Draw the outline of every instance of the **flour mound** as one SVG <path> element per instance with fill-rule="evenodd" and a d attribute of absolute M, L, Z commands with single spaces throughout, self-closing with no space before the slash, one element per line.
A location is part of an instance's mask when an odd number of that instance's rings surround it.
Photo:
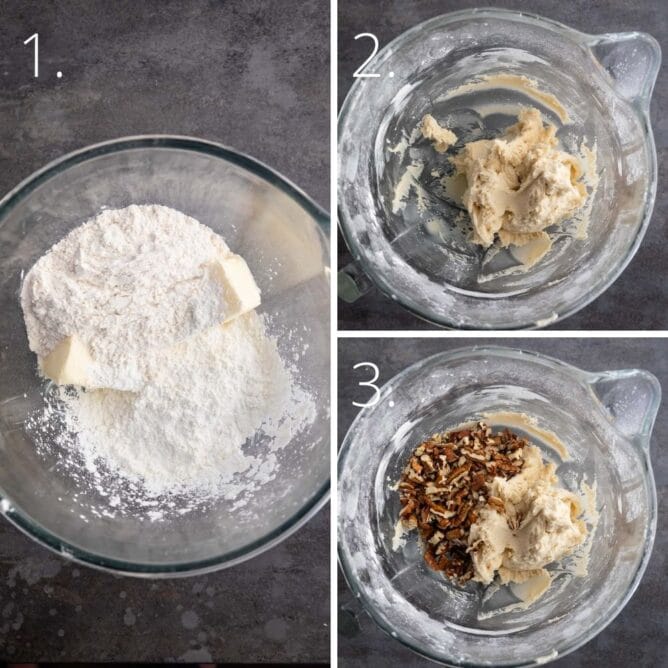
<path fill-rule="evenodd" d="M 265 438 L 265 453 L 285 446 L 296 433 L 312 420 L 315 412 L 312 400 L 294 384 L 279 355 L 275 342 L 267 336 L 261 319 L 256 313 L 248 313 L 227 324 L 205 330 L 170 349 L 168 354 L 158 350 L 149 356 L 146 364 L 152 379 L 138 393 L 110 390 L 63 392 L 61 398 L 67 409 L 67 428 L 78 435 L 78 447 L 88 470 L 94 470 L 102 463 L 128 479 L 141 483 L 150 497 L 191 489 L 208 490 L 232 481 L 236 474 L 245 473 L 255 477 L 262 458 L 244 455 L 245 442 Z"/>
<path fill-rule="evenodd" d="M 72 231 L 37 262 L 26 276 L 22 289 L 21 299 L 30 347 L 40 358 L 46 357 L 66 336 L 77 335 L 94 358 L 92 386 L 134 390 L 141 388 L 147 376 L 144 359 L 148 351 L 172 345 L 222 321 L 227 308 L 220 286 L 208 270 L 212 262 L 232 254 L 225 242 L 209 228 L 180 212 L 164 206 L 131 206 L 123 209 L 107 210 Z"/>
<path fill-rule="evenodd" d="M 30 346 L 38 355 L 48 354 L 64 337 L 76 334 L 91 351 L 101 384 L 88 387 L 46 385 L 44 408 L 29 418 L 26 425 L 39 451 L 63 453 L 59 464 L 71 473 L 72 480 L 93 485 L 117 507 L 117 484 L 110 486 L 109 479 L 124 481 L 124 491 L 136 501 L 178 494 L 236 499 L 274 478 L 280 450 L 316 419 L 315 401 L 295 380 L 294 373 L 281 357 L 276 340 L 267 334 L 267 318 L 252 311 L 221 325 L 221 315 L 226 309 L 219 285 L 213 285 L 205 268 L 207 263 L 232 253 L 223 240 L 210 229 L 179 212 L 162 206 L 131 206 L 124 209 L 107 211 L 72 231 L 37 262 L 26 277 L 21 296 Z"/>

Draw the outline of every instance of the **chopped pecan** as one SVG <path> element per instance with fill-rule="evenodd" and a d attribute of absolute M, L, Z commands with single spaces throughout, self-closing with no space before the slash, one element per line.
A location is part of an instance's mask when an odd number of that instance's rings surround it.
<path fill-rule="evenodd" d="M 454 447 L 445 447 L 444 451 L 447 462 L 451 463 L 457 460 L 458 456 L 455 452 Z"/>
<path fill-rule="evenodd" d="M 476 472 L 472 477 L 472 490 L 477 492 L 485 487 L 487 483 L 486 476 L 484 472 Z"/>
<path fill-rule="evenodd" d="M 489 506 L 501 513 L 505 513 L 505 505 L 502 499 L 494 496 L 490 496 L 487 502 Z"/>
<path fill-rule="evenodd" d="M 458 480 L 467 473 L 470 468 L 470 465 L 465 464 L 459 466 L 450 474 L 446 480 L 446 484 L 451 484 Z"/>

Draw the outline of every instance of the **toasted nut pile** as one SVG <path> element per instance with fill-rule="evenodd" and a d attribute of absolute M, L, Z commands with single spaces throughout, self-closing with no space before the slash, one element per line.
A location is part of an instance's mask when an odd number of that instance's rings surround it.
<path fill-rule="evenodd" d="M 479 510 L 487 504 L 504 513 L 503 500 L 488 495 L 487 484 L 495 477 L 509 478 L 519 473 L 524 463 L 522 450 L 528 442 L 506 429 L 495 434 L 484 422 L 479 422 L 474 428 L 434 435 L 416 448 L 403 472 L 399 485 L 401 506 L 400 517 L 407 529 L 419 529 L 424 548 L 424 558 L 429 566 L 462 583 L 474 577 L 472 561 L 467 549 L 470 526 L 477 520 Z"/>

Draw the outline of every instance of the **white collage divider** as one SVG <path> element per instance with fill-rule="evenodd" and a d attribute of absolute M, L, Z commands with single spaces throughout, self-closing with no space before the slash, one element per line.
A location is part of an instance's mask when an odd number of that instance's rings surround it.
<path fill-rule="evenodd" d="M 338 654 L 338 604 L 337 587 L 338 577 L 337 548 L 337 492 L 336 488 L 337 452 L 338 447 L 337 432 L 338 408 L 337 404 L 338 360 L 338 315 L 337 274 L 338 240 L 337 201 L 337 95 L 338 91 L 337 80 L 338 56 L 338 0 L 331 0 L 330 5 L 330 217 L 331 221 L 330 244 L 332 274 L 330 288 L 331 300 L 330 307 L 332 334 L 331 338 L 330 367 L 331 390 L 330 397 L 330 464 L 331 468 L 330 497 L 330 665 L 336 666 Z"/>

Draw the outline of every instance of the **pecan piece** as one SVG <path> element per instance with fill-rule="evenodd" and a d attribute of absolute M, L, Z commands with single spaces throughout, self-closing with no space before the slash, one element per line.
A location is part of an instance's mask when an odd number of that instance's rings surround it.
<path fill-rule="evenodd" d="M 487 502 L 489 506 L 498 511 L 499 513 L 504 514 L 505 512 L 505 505 L 502 499 L 494 496 L 490 496 Z"/>

